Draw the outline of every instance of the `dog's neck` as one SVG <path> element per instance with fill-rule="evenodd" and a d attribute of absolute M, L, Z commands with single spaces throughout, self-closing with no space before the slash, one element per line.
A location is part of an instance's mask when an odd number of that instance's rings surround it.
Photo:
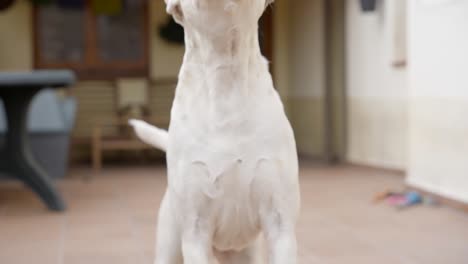
<path fill-rule="evenodd" d="M 249 28 L 234 28 L 227 32 L 222 32 L 218 34 L 202 34 L 189 27 L 185 28 L 186 51 L 183 64 L 180 75 L 181 81 L 191 83 L 190 87 L 196 87 L 196 84 L 200 84 L 202 89 L 207 90 L 212 96 L 229 93 L 229 91 L 239 93 L 247 93 L 255 78 L 268 74 L 268 69 L 267 64 L 261 53 L 258 38 L 258 27 L 255 25 Z"/>

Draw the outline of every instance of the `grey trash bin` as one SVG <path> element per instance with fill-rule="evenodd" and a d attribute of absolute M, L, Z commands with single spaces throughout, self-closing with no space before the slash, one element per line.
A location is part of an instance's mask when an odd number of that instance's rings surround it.
<path fill-rule="evenodd" d="M 46 89 L 37 94 L 33 100 L 29 113 L 28 120 L 28 128 L 29 138 L 33 154 L 40 166 L 54 179 L 61 178 L 65 176 L 67 172 L 70 141 L 70 137 L 74 124 L 77 106 L 75 98 L 59 98 L 53 90 Z M 0 149 L 4 145 L 6 128 L 7 130 L 3 103 L 0 98 Z M 4 179 L 8 175 L 0 175 Z"/>

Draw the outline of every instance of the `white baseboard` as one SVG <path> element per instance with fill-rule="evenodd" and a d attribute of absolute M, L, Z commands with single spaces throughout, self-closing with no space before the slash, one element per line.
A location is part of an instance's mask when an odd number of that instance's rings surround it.
<path fill-rule="evenodd" d="M 406 179 L 407 184 L 413 187 L 421 189 L 447 198 L 453 200 L 458 201 L 462 203 L 468 204 L 468 192 L 464 193 L 456 193 L 452 191 L 444 189 L 444 188 L 438 185 L 433 184 L 409 178 Z"/>

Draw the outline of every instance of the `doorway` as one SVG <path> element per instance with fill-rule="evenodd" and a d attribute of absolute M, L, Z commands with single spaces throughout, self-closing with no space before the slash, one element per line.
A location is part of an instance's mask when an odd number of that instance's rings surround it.
<path fill-rule="evenodd" d="M 344 64 L 345 34 L 344 30 L 345 10 L 345 0 L 298 0 L 285 2 L 278 0 L 287 11 L 279 10 L 283 15 L 281 22 L 287 24 L 287 32 L 283 32 L 287 40 L 287 88 L 288 114 L 295 132 L 298 151 L 300 155 L 311 159 L 329 162 L 337 162 L 345 159 L 346 135 L 345 73 Z"/>

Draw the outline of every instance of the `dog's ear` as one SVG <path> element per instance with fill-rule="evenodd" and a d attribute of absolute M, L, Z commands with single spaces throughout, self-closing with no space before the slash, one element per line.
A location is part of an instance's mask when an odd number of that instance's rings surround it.
<path fill-rule="evenodd" d="M 166 12 L 171 15 L 173 16 L 174 20 L 178 23 L 182 25 L 183 24 L 184 16 L 180 3 L 180 0 L 165 0 L 166 6 Z"/>

